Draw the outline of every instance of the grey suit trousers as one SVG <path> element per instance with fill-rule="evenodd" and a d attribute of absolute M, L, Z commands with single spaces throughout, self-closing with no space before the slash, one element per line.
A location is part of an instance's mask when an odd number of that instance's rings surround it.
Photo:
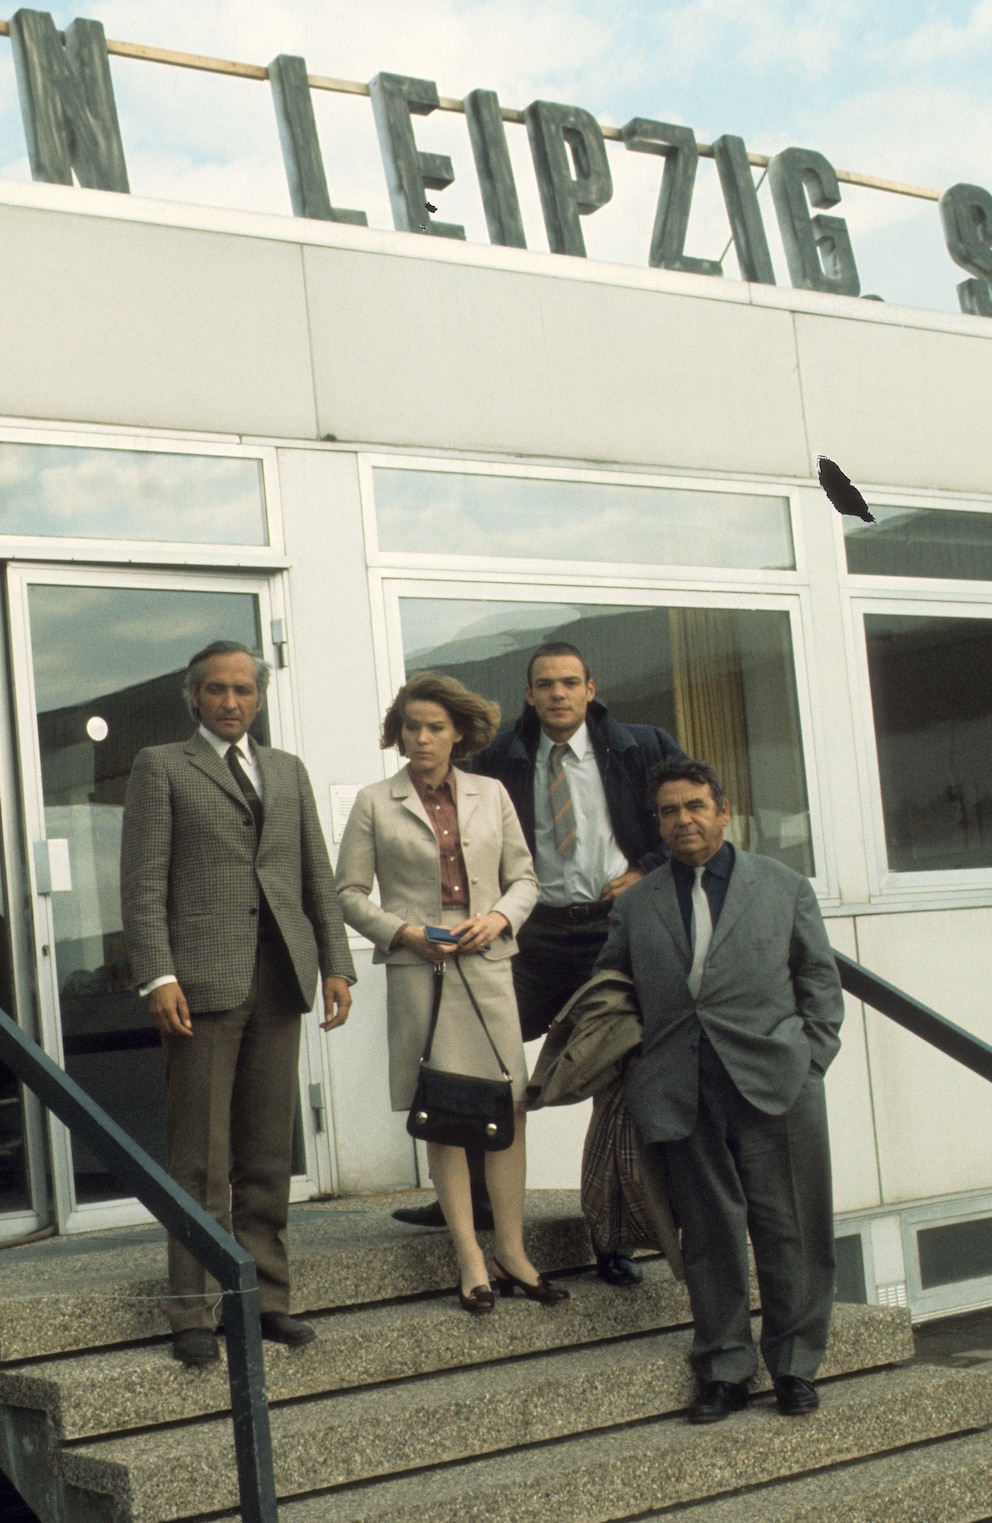
<path fill-rule="evenodd" d="M 791 1375 L 814 1380 L 825 1349 L 832 1306 L 835 1272 L 831 1174 L 823 1078 L 812 1070 L 791 1109 L 772 1116 L 748 1104 L 733 1083 L 704 1034 L 700 1042 L 698 1119 L 688 1138 L 654 1145 L 662 1149 L 671 1199 L 682 1228 L 686 1279 L 694 1320 L 693 1364 L 700 1381 L 744 1382 L 754 1374 L 758 1362 L 750 1325 L 747 1236 L 753 1248 L 762 1308 L 761 1353 L 772 1377 Z"/>
<path fill-rule="evenodd" d="M 297 986 L 286 952 L 277 939 L 259 941 L 254 974 L 246 1001 L 229 1011 L 193 1014 L 193 1037 L 164 1037 L 167 1083 L 168 1172 L 256 1259 L 260 1312 L 289 1311 L 289 1276 L 286 1237 L 301 1024 Z M 185 1249 L 170 1237 L 168 1253 L 170 1293 L 167 1309 L 173 1332 L 215 1325 L 219 1287 Z"/>

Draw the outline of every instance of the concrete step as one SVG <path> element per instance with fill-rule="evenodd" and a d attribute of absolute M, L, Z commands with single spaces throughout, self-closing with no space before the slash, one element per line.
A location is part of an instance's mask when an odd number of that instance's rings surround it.
<path fill-rule="evenodd" d="M 166 1334 L 165 1238 L 160 1228 L 151 1227 L 77 1238 L 64 1238 L 4 1252 L 0 1260 L 0 1363 L 135 1342 Z M 414 1228 L 393 1221 L 390 1214 L 396 1204 L 418 1204 L 434 1198 L 428 1191 L 355 1198 L 297 1206 L 292 1209 L 289 1240 L 293 1282 L 293 1311 L 303 1313 L 368 1304 L 447 1289 L 456 1283 L 455 1263 L 448 1232 Z M 525 1240 L 534 1263 L 546 1270 L 588 1265 L 593 1258 L 576 1191 L 530 1191 L 527 1198 Z M 487 1250 L 491 1245 L 490 1234 L 479 1236 Z"/>
<path fill-rule="evenodd" d="M 612 1432 L 582 1435 L 551 1444 L 419 1472 L 371 1486 L 343 1489 L 280 1503 L 280 1523 L 504 1523 L 596 1523 L 649 1516 L 683 1516 L 687 1523 L 735 1523 L 755 1519 L 807 1520 L 807 1513 L 764 1510 L 773 1490 L 740 1491 L 812 1470 L 808 1493 L 848 1472 L 826 1468 L 960 1433 L 987 1428 L 992 1422 L 992 1383 L 987 1373 L 919 1366 L 824 1384 L 820 1411 L 807 1419 L 781 1419 L 770 1396 L 754 1401 L 748 1410 L 714 1427 L 690 1427 L 677 1418 L 636 1422 Z M 910 1480 L 902 1490 L 903 1500 L 886 1512 L 876 1500 L 864 1515 L 824 1490 L 824 1510 L 808 1515 L 810 1523 L 939 1523 L 946 1514 L 931 1510 L 921 1481 L 919 1510 Z M 947 1520 L 985 1518 L 987 1509 L 990 1438 L 984 1433 L 960 1453 L 961 1485 L 979 1488 L 962 1510 L 947 1512 Z M 942 1446 L 890 1455 L 888 1475 L 900 1476 L 902 1465 L 914 1464 L 922 1477 L 927 1467 L 919 1455 L 933 1455 L 932 1495 L 953 1493 L 955 1481 L 940 1479 Z M 727 1502 L 685 1506 L 723 1493 Z M 866 1477 L 875 1463 L 858 1466 Z"/>
<path fill-rule="evenodd" d="M 639 1287 L 613 1289 L 588 1272 L 570 1277 L 571 1300 L 549 1309 L 517 1298 L 489 1317 L 469 1318 L 451 1297 L 394 1302 L 375 1307 L 315 1314 L 311 1319 L 318 1333 L 315 1342 L 297 1350 L 265 1344 L 268 1395 L 271 1403 L 338 1390 L 639 1334 L 689 1322 L 686 1294 L 662 1259 L 644 1262 L 644 1281 Z M 137 1347 L 0 1367 L 0 1405 L 44 1409 L 58 1438 L 70 1440 L 221 1412 L 230 1404 L 226 1361 L 205 1369 L 191 1369 L 172 1359 L 170 1345 L 157 1342 Z M 912 1356 L 904 1346 L 908 1333 L 901 1313 L 886 1326 L 894 1360 Z"/>
<path fill-rule="evenodd" d="M 690 1334 L 688 1330 L 530 1357 L 277 1407 L 271 1412 L 278 1492 L 282 1497 L 512 1449 L 676 1413 L 691 1397 L 693 1382 L 687 1361 Z M 56 1470 L 67 1484 L 113 1498 L 114 1517 L 124 1523 L 162 1523 L 237 1506 L 231 1425 L 221 1418 L 199 1423 L 63 1448 L 55 1457 Z M 906 1319 L 874 1316 L 875 1308 L 844 1308 L 837 1317 L 828 1369 L 849 1369 L 904 1356 L 908 1346 Z M 556 1318 L 563 1308 L 544 1308 L 518 1300 L 485 1322 Z M 985 1395 L 978 1421 L 961 1422 L 952 1411 L 951 1427 L 976 1426 L 992 1418 L 987 1382 L 978 1377 L 974 1388 Z M 914 1441 L 944 1430 L 939 1427 L 918 1432 L 910 1418 L 898 1416 Z M 661 1428 L 683 1435 L 683 1424 L 662 1423 Z M 294 1360 L 306 1351 L 286 1355 Z"/>
<path fill-rule="evenodd" d="M 739 1492 L 721 1501 L 669 1508 L 642 1516 L 642 1523 L 663 1519 L 673 1523 L 742 1523 L 743 1518 L 767 1523 L 867 1523 L 986 1523 L 992 1512 L 992 1444 L 986 1431 L 823 1471 L 801 1478 Z M 290 1513 L 281 1514 L 290 1523 Z"/>

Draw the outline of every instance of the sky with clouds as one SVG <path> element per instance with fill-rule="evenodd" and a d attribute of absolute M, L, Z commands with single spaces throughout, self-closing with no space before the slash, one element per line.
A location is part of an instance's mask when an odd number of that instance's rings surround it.
<path fill-rule="evenodd" d="M 961 180 L 992 188 L 992 0 L 571 0 L 366 0 L 361 7 L 335 0 L 87 0 L 86 6 L 52 5 L 50 14 L 61 28 L 79 14 L 102 22 L 110 38 L 265 65 L 281 52 L 302 55 L 310 73 L 366 82 L 381 70 L 433 79 L 442 96 L 462 97 L 477 86 L 497 90 L 502 105 L 520 108 L 537 98 L 584 106 L 604 123 L 620 127 L 635 115 L 688 124 L 705 143 L 725 132 L 741 135 L 753 152 L 772 153 L 792 144 L 817 149 L 838 167 L 942 190 Z M 132 194 L 288 215 L 289 198 L 269 86 L 113 57 L 111 65 Z M 849 222 L 863 290 L 909 305 L 956 311 L 959 271 L 945 251 L 936 204 L 844 186 L 838 214 Z M 392 220 L 369 100 L 315 91 L 315 109 L 332 202 L 367 211 L 370 226 L 390 228 Z M 614 200 L 582 223 L 590 257 L 646 266 L 661 162 L 611 144 Z M 464 224 L 470 241 L 488 241 L 464 117 L 439 112 L 416 121 L 418 145 L 451 156 L 457 180 L 440 195 L 438 218 Z M 730 238 L 714 165 L 701 162 L 686 252 L 720 258 Z M 0 37 L 0 179 L 30 179 L 9 42 Z M 525 128 L 507 128 L 529 248 L 547 248 Z M 780 285 L 789 285 L 766 184 L 759 190 Z M 724 272 L 738 275 L 731 250 Z"/>

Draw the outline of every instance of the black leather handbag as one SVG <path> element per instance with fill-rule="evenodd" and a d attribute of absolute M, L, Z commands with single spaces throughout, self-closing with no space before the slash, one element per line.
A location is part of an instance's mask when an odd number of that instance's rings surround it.
<path fill-rule="evenodd" d="M 455 962 L 476 1015 L 482 1025 L 502 1075 L 500 1079 L 479 1078 L 428 1067 L 444 985 L 445 964 L 435 964 L 433 1004 L 428 1038 L 421 1058 L 418 1082 L 407 1120 L 407 1131 L 417 1139 L 457 1147 L 480 1147 L 488 1151 L 500 1151 L 510 1147 L 514 1139 L 514 1120 L 511 1078 L 497 1050 L 460 962 L 456 957 Z"/>

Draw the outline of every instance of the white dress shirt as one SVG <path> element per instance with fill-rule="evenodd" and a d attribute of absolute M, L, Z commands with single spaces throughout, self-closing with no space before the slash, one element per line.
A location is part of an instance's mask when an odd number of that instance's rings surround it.
<path fill-rule="evenodd" d="M 233 747 L 237 752 L 243 767 L 260 799 L 263 798 L 263 786 L 260 770 L 246 733 Z M 227 752 L 232 747 L 232 743 L 218 736 L 201 724 L 198 731 L 199 735 L 207 741 L 227 765 Z"/>
<path fill-rule="evenodd" d="M 585 722 L 568 740 L 562 759 L 572 800 L 576 834 L 576 850 L 570 858 L 563 858 L 556 849 L 550 799 L 548 763 L 553 742 L 542 729 L 537 751 L 535 778 L 535 868 L 540 888 L 540 903 L 559 906 L 598 901 L 606 883 L 626 872 L 629 865 L 614 836 L 604 786 Z"/>

